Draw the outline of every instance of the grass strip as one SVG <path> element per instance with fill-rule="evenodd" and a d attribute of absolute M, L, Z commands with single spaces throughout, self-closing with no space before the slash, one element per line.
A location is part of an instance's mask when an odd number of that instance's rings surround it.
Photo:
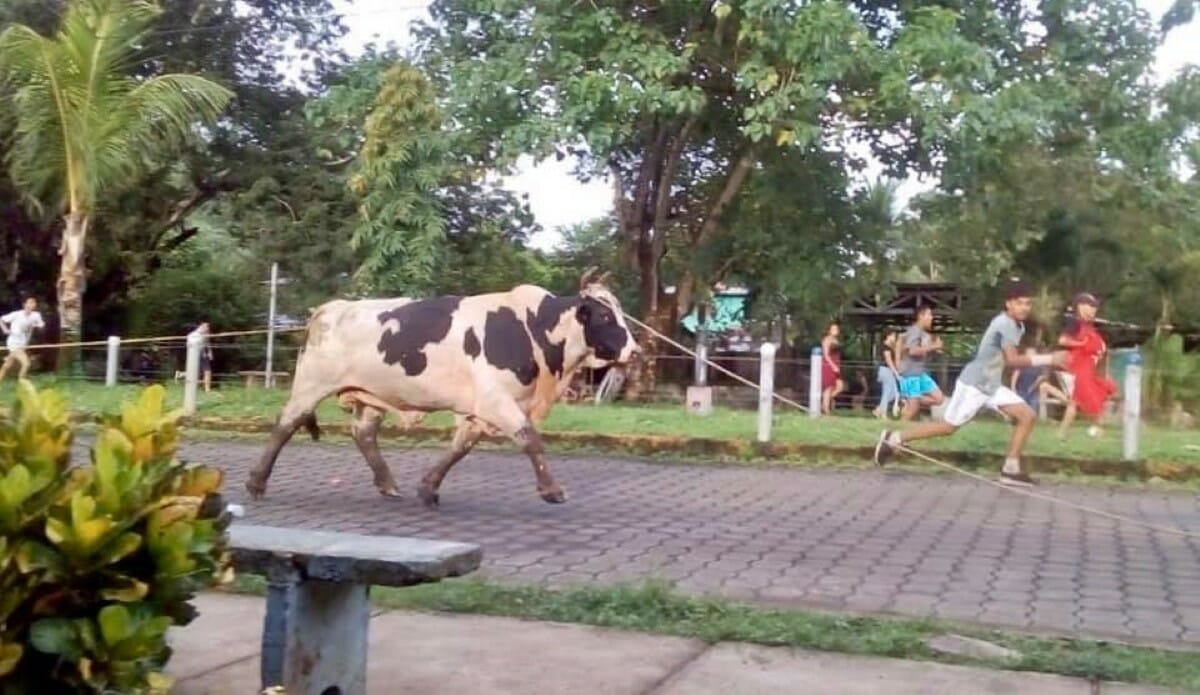
<path fill-rule="evenodd" d="M 776 412 L 772 442 L 762 446 L 753 441 L 757 415 L 752 411 L 721 408 L 705 419 L 688 414 L 681 406 L 612 404 L 603 406 L 559 404 L 542 427 L 549 444 L 560 450 L 614 451 L 639 456 L 673 456 L 741 461 L 777 461 L 800 464 L 833 458 L 863 463 L 883 424 L 873 418 L 845 416 L 812 420 L 804 414 L 780 407 Z M 1122 462 L 1120 430 L 1111 428 L 1098 440 L 1086 436 L 1078 427 L 1063 441 L 1056 436 L 1055 423 L 1039 423 L 1026 450 L 1034 471 L 1129 480 L 1167 481 L 1192 485 L 1200 481 L 1200 449 L 1196 432 L 1145 424 L 1141 438 L 1141 462 Z M 232 386 L 199 395 L 198 417 L 192 428 L 252 432 L 268 431 L 288 394 L 283 390 L 246 389 Z M 954 437 L 922 443 L 932 453 L 964 467 L 992 470 L 999 465 L 1011 430 L 1005 423 L 985 418 L 958 432 Z M 109 389 L 97 384 L 43 379 L 38 380 L 41 387 L 54 386 L 64 391 L 74 412 L 85 418 L 118 410 L 120 403 L 134 395 L 135 385 L 122 385 Z M 384 435 L 405 440 L 446 440 L 452 420 L 447 413 L 434 413 L 418 428 L 403 435 L 397 430 L 386 430 Z M 317 410 L 324 430 L 332 432 L 347 427 L 349 419 L 329 400 Z M 182 404 L 182 387 L 167 383 L 169 407 Z"/>
<path fill-rule="evenodd" d="M 621 585 L 589 585 L 558 589 L 498 582 L 475 578 L 464 578 L 400 589 L 377 587 L 372 590 L 372 603 L 383 608 L 433 612 L 473 614 L 592 625 L 609 628 L 698 639 L 708 643 L 741 642 L 851 654 L 912 659 L 1022 671 L 1032 671 L 1101 680 L 1160 685 L 1200 693 L 1200 654 L 1088 639 L 1033 636 L 929 619 L 837 615 L 825 612 L 774 608 L 710 597 L 691 597 L 674 590 L 669 583 L 658 581 Z M 982 659 L 943 654 L 930 649 L 925 640 L 947 632 L 985 640 L 1019 652 L 1015 659 Z M 261 595 L 266 583 L 259 577 L 239 576 L 232 590 Z"/>

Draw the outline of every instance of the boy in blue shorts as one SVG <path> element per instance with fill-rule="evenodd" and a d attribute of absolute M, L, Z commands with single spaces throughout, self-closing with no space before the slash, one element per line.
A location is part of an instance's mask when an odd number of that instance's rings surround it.
<path fill-rule="evenodd" d="M 932 336 L 929 332 L 933 324 L 933 309 L 927 305 L 920 305 L 914 315 L 914 323 L 906 330 L 901 339 L 900 377 L 899 386 L 901 397 L 905 401 L 901 416 L 901 420 L 910 420 L 917 415 L 922 407 L 929 407 L 940 405 L 946 398 L 936 383 L 928 373 L 926 367 L 926 359 L 930 354 L 940 351 L 943 346 L 941 338 Z"/>

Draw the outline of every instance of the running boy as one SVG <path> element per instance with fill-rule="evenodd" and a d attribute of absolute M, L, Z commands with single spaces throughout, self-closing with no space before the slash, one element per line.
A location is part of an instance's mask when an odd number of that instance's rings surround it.
<path fill-rule="evenodd" d="M 31 296 L 24 300 L 22 309 L 0 316 L 0 328 L 7 337 L 8 354 L 0 367 L 0 380 L 4 379 L 13 364 L 20 364 L 18 376 L 19 381 L 25 379 L 30 367 L 30 361 L 27 351 L 32 330 L 46 328 L 41 314 L 37 310 L 37 300 Z"/>
<path fill-rule="evenodd" d="M 946 406 L 943 421 L 921 424 L 903 432 L 886 430 L 881 433 L 875 451 L 875 462 L 882 467 L 895 452 L 897 446 L 923 439 L 949 436 L 975 417 L 985 406 L 1006 414 L 1014 425 L 1000 481 L 1011 486 L 1032 487 L 1036 482 L 1021 468 L 1020 459 L 1023 449 L 1036 420 L 1036 414 L 1022 398 L 1001 383 L 1004 367 L 1024 367 L 1061 366 L 1066 362 L 1067 352 L 1059 351 L 1049 354 L 1038 354 L 1031 349 L 1023 353 L 1018 347 L 1024 332 L 1024 323 L 1032 310 L 1032 292 L 1025 282 L 1012 282 L 1006 290 L 1005 311 L 994 318 L 983 335 L 975 357 L 962 371 Z"/>
<path fill-rule="evenodd" d="M 943 346 L 941 338 L 932 336 L 930 332 L 934 317 L 932 307 L 925 305 L 920 305 L 914 314 L 914 322 L 905 332 L 901 338 L 899 368 L 899 390 L 904 403 L 901 415 L 902 420 L 911 420 L 919 413 L 922 407 L 931 407 L 939 405 L 944 401 L 944 395 L 927 371 L 926 362 L 929 355 L 941 350 Z"/>

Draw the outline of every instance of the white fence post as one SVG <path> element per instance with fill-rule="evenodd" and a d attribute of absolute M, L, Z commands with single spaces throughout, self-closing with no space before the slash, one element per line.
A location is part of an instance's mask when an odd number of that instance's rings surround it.
<path fill-rule="evenodd" d="M 1123 432 L 1123 458 L 1128 461 L 1136 461 L 1138 457 L 1138 443 L 1140 423 L 1141 401 L 1141 386 L 1142 370 L 1140 353 L 1136 350 L 1128 353 L 1125 370 L 1124 387 Z"/>
<path fill-rule="evenodd" d="M 765 342 L 761 347 L 757 440 L 762 443 L 769 442 L 771 437 L 773 400 L 774 396 L 774 380 L 776 347 L 773 343 Z"/>
<path fill-rule="evenodd" d="M 204 337 L 198 333 L 193 333 L 188 335 L 185 365 L 185 381 L 183 411 L 185 416 L 193 416 L 196 411 L 196 405 L 199 374 L 200 353 Z"/>
<path fill-rule="evenodd" d="M 118 376 L 119 355 L 120 343 L 121 341 L 119 336 L 109 336 L 107 339 L 107 350 L 106 377 L 105 381 L 106 387 L 112 387 L 117 384 Z"/>
<path fill-rule="evenodd" d="M 275 317 L 276 309 L 278 274 L 278 263 L 274 262 L 271 267 L 267 336 L 266 359 L 266 371 L 264 379 L 264 387 L 269 389 L 273 386 L 274 350 Z"/>
<path fill-rule="evenodd" d="M 813 419 L 819 418 L 821 414 L 822 376 L 822 350 L 820 346 L 814 346 L 811 353 L 810 374 L 809 405 L 809 417 Z"/>

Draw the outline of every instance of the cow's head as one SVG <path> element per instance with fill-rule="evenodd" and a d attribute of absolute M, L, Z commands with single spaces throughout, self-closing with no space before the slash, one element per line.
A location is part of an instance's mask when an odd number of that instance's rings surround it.
<path fill-rule="evenodd" d="M 609 273 L 598 275 L 594 267 L 585 272 L 580 281 L 580 302 L 575 314 L 583 329 L 584 339 L 589 351 L 587 366 L 595 368 L 615 363 L 621 365 L 627 364 L 640 349 L 627 326 L 620 302 L 607 286 Z"/>

